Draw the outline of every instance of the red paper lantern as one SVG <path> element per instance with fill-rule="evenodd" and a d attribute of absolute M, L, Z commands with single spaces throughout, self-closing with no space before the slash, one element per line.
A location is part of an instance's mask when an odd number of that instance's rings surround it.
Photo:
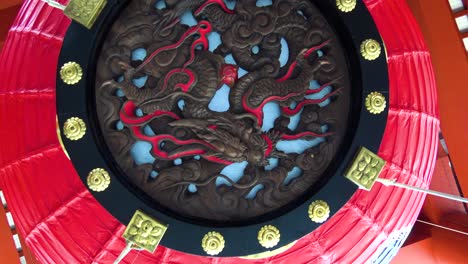
<path fill-rule="evenodd" d="M 37 0 L 26 0 L 11 29 L 0 58 L 0 142 L 0 186 L 3 190 L 18 228 L 36 257 L 43 263 L 112 263 L 126 244 L 121 236 L 125 228 L 97 202 L 82 183 L 69 160 L 60 147 L 56 130 L 55 87 L 57 60 L 65 33 L 70 23 L 60 10 L 54 9 Z M 431 178 L 435 162 L 439 129 L 436 88 L 430 55 L 417 25 L 404 0 L 365 0 L 385 42 L 389 68 L 390 86 L 390 99 L 387 126 L 378 155 L 387 161 L 381 178 L 396 178 L 400 182 L 427 188 Z M 131 252 L 126 258 L 124 263 L 313 263 L 363 263 L 372 259 L 379 247 L 394 233 L 400 230 L 406 230 L 414 224 L 425 198 L 424 194 L 376 184 L 371 191 L 357 191 L 343 208 L 318 229 L 298 241 L 292 248 L 278 255 L 260 260 L 250 260 L 238 258 L 206 258 L 185 254 L 160 246 L 154 254 L 143 252 Z"/>

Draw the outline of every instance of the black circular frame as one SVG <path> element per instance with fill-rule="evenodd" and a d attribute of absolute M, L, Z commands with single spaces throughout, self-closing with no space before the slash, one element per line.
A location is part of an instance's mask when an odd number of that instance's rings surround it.
<path fill-rule="evenodd" d="M 216 226 L 184 219 L 157 207 L 120 176 L 122 172 L 109 153 L 102 137 L 95 114 L 95 104 L 94 93 L 96 62 L 104 39 L 110 27 L 129 0 L 108 0 L 106 6 L 90 31 L 76 22 L 72 22 L 66 34 L 58 63 L 57 76 L 57 114 L 60 127 L 71 117 L 78 117 L 84 120 L 89 130 L 81 140 L 73 141 L 63 138 L 64 145 L 69 154 L 75 168 L 85 184 L 89 172 L 96 168 L 105 168 L 111 175 L 111 185 L 103 192 L 92 192 L 95 198 L 115 217 L 124 225 L 128 224 L 136 210 L 141 210 L 168 225 L 168 229 L 161 242 L 163 246 L 195 255 L 208 256 L 201 246 L 202 237 L 209 232 L 214 231 L 221 233 L 225 240 L 225 248 L 218 256 L 222 257 L 233 256 L 243 256 L 266 251 L 257 241 L 258 231 L 265 225 L 273 225 L 281 231 L 281 240 L 273 249 L 284 246 L 308 234 L 320 225 L 311 221 L 308 215 L 308 207 L 314 200 L 324 200 L 330 205 L 331 215 L 336 213 L 350 198 L 357 189 L 356 185 L 344 177 L 344 173 L 359 148 L 363 146 L 374 152 L 378 151 L 386 124 L 388 109 L 378 115 L 371 114 L 364 105 L 365 98 L 370 93 L 376 91 L 382 93 L 389 102 L 389 86 L 386 57 L 384 53 L 374 61 L 365 60 L 360 53 L 360 44 L 367 39 L 377 40 L 383 48 L 384 44 L 370 14 L 362 1 L 358 1 L 355 10 L 347 13 L 339 11 L 336 5 L 336 0 L 326 0 L 314 1 L 336 32 L 346 52 L 354 97 L 352 98 L 350 130 L 341 150 L 326 172 L 331 175 L 318 191 L 299 200 L 287 211 L 270 218 L 261 217 L 247 226 Z M 71 61 L 77 62 L 83 68 L 83 78 L 78 84 L 71 86 L 64 83 L 60 77 L 60 66 Z"/>

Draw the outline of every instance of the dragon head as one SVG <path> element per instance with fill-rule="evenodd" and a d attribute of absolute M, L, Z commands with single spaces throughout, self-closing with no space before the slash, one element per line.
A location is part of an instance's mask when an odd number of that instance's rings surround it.
<path fill-rule="evenodd" d="M 253 148 L 255 149 L 249 149 L 246 154 L 247 154 L 247 157 L 246 158 L 249 163 L 250 164 L 258 166 L 265 166 L 269 165 L 269 161 L 268 160 L 265 156 L 264 154 L 265 154 L 261 149 L 257 149 Z"/>

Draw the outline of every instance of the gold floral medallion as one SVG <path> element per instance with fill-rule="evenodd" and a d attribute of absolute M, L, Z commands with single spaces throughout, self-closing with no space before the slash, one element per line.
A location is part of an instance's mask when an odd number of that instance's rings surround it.
<path fill-rule="evenodd" d="M 99 168 L 92 170 L 88 175 L 87 179 L 87 183 L 89 188 L 94 191 L 99 192 L 103 191 L 107 189 L 110 183 L 110 177 L 109 173 L 105 170 L 101 168 Z"/>
<path fill-rule="evenodd" d="M 85 135 L 86 131 L 86 126 L 85 122 L 81 119 L 76 117 L 71 117 L 73 118 L 70 118 L 64 123 L 63 132 L 66 138 L 67 138 L 74 141 L 79 140 Z"/>
<path fill-rule="evenodd" d="M 64 64 L 61 68 L 60 73 L 61 78 L 64 83 L 71 85 L 73 85 L 77 83 L 82 79 L 83 73 L 81 66 L 78 63 L 74 62 L 69 62 Z"/>
<path fill-rule="evenodd" d="M 360 47 L 361 54 L 366 60 L 370 60 L 371 61 L 376 59 L 380 56 L 381 52 L 381 45 L 376 40 L 370 39 L 366 39 L 368 40 L 363 41 Z"/>
<path fill-rule="evenodd" d="M 379 114 L 383 112 L 385 110 L 386 106 L 386 100 L 383 94 L 382 94 L 378 92 L 372 92 L 366 97 L 365 104 L 366 108 L 370 113 L 375 114 Z"/>
<path fill-rule="evenodd" d="M 308 213 L 311 220 L 316 223 L 322 223 L 326 221 L 329 217 L 330 213 L 330 209 L 328 204 L 325 201 L 321 200 L 317 200 L 313 202 L 312 202 L 310 206 L 309 207 Z"/>
<path fill-rule="evenodd" d="M 339 10 L 346 13 L 346 12 L 350 12 L 354 10 L 356 6 L 357 3 L 356 0 L 336 0 L 336 4 Z"/>
<path fill-rule="evenodd" d="M 213 256 L 217 255 L 222 252 L 225 246 L 225 242 L 224 238 L 220 233 L 216 232 L 209 232 L 203 237 L 201 246 L 206 253 Z"/>
<path fill-rule="evenodd" d="M 266 248 L 271 248 L 275 246 L 279 243 L 280 239 L 280 234 L 279 230 L 275 227 L 271 225 L 267 225 L 263 227 L 259 230 L 258 236 L 258 240 L 261 245 Z"/>

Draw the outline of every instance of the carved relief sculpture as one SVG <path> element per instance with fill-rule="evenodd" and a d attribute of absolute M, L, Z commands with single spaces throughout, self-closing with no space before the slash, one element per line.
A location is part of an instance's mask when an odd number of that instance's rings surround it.
<path fill-rule="evenodd" d="M 108 148 L 124 173 L 125 178 L 158 205 L 185 217 L 220 221 L 242 221 L 273 212 L 298 199 L 318 184 L 342 144 L 348 124 L 351 100 L 350 80 L 345 55 L 337 37 L 318 9 L 309 1 L 277 0 L 266 6 L 258 6 L 255 1 L 242 0 L 238 1 L 209 0 L 205 1 L 167 1 L 134 0 L 127 6 L 108 33 L 98 60 L 95 91 L 96 110 L 101 132 Z M 143 162 L 134 160 L 135 145 L 139 142 L 150 144 L 150 159 Z M 236 180 L 221 172 L 233 164 L 246 164 L 241 177 Z M 225 110 L 216 109 L 211 105 L 222 89 L 228 89 Z M 297 151 L 287 147 L 297 143 L 303 147 Z M 276 118 L 269 118 L 272 114 L 264 109 L 276 109 Z"/>

